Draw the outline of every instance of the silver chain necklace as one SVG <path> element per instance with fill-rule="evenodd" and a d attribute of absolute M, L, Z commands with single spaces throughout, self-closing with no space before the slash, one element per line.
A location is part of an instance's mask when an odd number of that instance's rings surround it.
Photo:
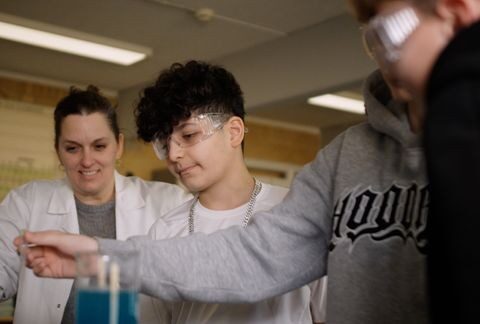
<path fill-rule="evenodd" d="M 248 224 L 251 218 L 256 201 L 256 199 L 262 188 L 262 184 L 254 178 L 255 185 L 251 195 L 249 199 L 245 216 L 242 223 L 242 227 L 245 228 Z M 194 220 L 195 208 L 199 198 L 198 194 L 194 199 L 194 200 L 191 206 L 188 219 L 189 233 L 194 233 Z"/>

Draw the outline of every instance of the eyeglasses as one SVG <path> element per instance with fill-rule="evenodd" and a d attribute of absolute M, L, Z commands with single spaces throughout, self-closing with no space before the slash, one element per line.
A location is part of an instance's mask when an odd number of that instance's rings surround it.
<path fill-rule="evenodd" d="M 192 146 L 204 141 L 213 135 L 217 131 L 223 128 L 224 124 L 231 116 L 231 115 L 223 113 L 207 113 L 193 116 L 185 122 L 176 127 L 170 136 L 163 138 L 156 136 L 152 143 L 156 156 L 161 160 L 166 159 L 169 153 L 172 141 L 179 147 L 184 148 Z"/>
<path fill-rule="evenodd" d="M 365 47 L 369 55 L 377 61 L 377 63 L 386 67 L 398 61 L 400 57 L 401 47 L 418 26 L 420 22 L 418 16 L 413 8 L 407 7 L 389 15 L 374 17 L 368 24 L 364 30 L 363 36 Z"/>

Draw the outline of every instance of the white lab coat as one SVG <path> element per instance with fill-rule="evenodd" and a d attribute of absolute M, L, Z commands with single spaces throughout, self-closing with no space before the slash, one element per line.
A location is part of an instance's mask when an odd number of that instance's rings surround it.
<path fill-rule="evenodd" d="M 55 229 L 75 233 L 79 233 L 79 228 L 73 192 L 67 180 L 34 181 L 11 191 L 0 205 L 0 299 L 10 298 L 17 292 L 17 302 L 14 318 L 15 324 L 56 324 L 61 322 L 65 306 L 73 283 L 73 279 L 52 279 L 36 277 L 31 270 L 24 267 L 12 243 L 13 239 L 20 234 L 21 229 L 36 231 Z M 178 205 L 191 198 L 180 187 L 160 182 L 148 182 L 135 177 L 124 177 L 115 172 L 116 203 L 115 207 L 117 239 L 124 240 L 133 235 L 147 234 L 149 229 L 156 219 Z M 150 318 L 155 318 L 154 314 L 149 314 L 151 303 L 141 299 L 141 323 L 148 323 Z"/>

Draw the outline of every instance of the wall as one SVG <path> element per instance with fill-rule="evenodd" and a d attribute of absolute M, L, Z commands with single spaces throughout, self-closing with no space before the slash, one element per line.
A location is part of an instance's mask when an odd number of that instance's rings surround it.
<path fill-rule="evenodd" d="M 0 97 L 4 99 L 29 103 L 54 107 L 58 101 L 68 93 L 68 89 L 66 88 L 55 87 L 48 85 L 11 79 L 10 78 L 0 77 Z"/>
<path fill-rule="evenodd" d="M 66 89 L 55 88 L 48 86 L 15 80 L 0 78 L 0 200 L 13 188 L 33 179 L 52 178 L 60 176 L 53 140 L 53 107 L 57 101 L 67 93 Z"/>
<path fill-rule="evenodd" d="M 348 128 L 356 124 L 357 123 L 343 123 L 345 124 L 340 124 L 328 127 L 322 128 L 322 147 L 329 143 L 331 141 L 338 135 Z"/>

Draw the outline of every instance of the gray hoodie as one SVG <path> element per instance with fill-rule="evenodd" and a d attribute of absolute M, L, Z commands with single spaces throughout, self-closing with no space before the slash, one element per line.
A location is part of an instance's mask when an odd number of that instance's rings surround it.
<path fill-rule="evenodd" d="M 328 273 L 329 279 L 328 288 L 327 323 L 357 323 L 374 324 L 415 323 L 427 323 L 425 260 L 426 239 L 425 234 L 429 195 L 425 174 L 423 152 L 419 138 L 410 131 L 404 105 L 389 102 L 389 91 L 378 73 L 373 73 L 366 82 L 365 94 L 368 122 L 349 128 L 318 153 L 314 161 L 304 167 L 295 179 L 288 194 L 282 203 L 258 217 L 245 229 L 234 227 L 208 235 L 200 234 L 160 241 L 153 241 L 146 237 L 134 237 L 125 242 L 99 240 L 101 251 L 122 257 L 124 250 L 137 249 L 142 252 L 141 275 L 143 292 L 167 300 L 189 300 L 205 302 L 255 302 L 299 287 Z"/>

